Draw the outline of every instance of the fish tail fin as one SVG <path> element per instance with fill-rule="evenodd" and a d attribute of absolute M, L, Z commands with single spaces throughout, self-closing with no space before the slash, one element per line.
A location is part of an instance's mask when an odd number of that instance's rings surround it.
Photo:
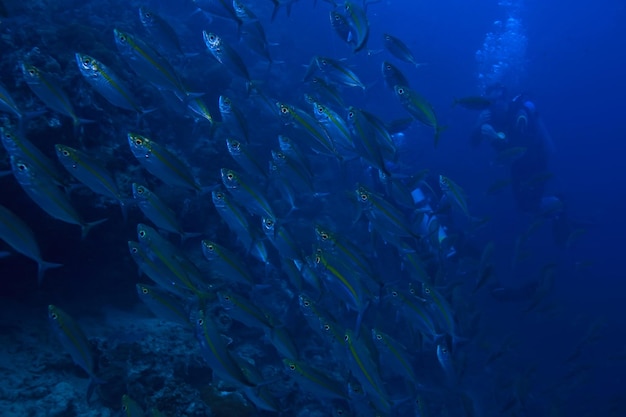
<path fill-rule="evenodd" d="M 435 127 L 434 142 L 434 147 L 436 148 L 438 145 L 440 137 L 440 134 L 447 129 L 447 126 L 442 126 L 438 125 Z"/>
<path fill-rule="evenodd" d="M 181 244 L 182 244 L 188 239 L 198 237 L 203 235 L 202 233 L 196 232 L 182 232 L 180 233 L 181 239 Z"/>
<path fill-rule="evenodd" d="M 86 395 L 86 401 L 89 405 L 90 399 L 92 396 L 96 386 L 99 385 L 105 384 L 107 381 L 97 377 L 93 376 L 91 376 L 87 390 Z"/>
<path fill-rule="evenodd" d="M 49 269 L 58 268 L 63 266 L 63 264 L 59 263 L 55 263 L 43 261 L 39 261 L 38 264 L 38 285 L 41 286 L 44 277 L 45 271 Z"/>
<path fill-rule="evenodd" d="M 273 5 L 274 5 L 271 18 L 272 23 L 275 19 L 277 15 L 278 11 L 280 7 L 280 2 L 277 0 L 272 0 Z"/>
<path fill-rule="evenodd" d="M 81 239 L 84 239 L 93 227 L 105 222 L 109 219 L 108 218 L 104 218 L 93 222 L 85 223 L 81 225 Z"/>

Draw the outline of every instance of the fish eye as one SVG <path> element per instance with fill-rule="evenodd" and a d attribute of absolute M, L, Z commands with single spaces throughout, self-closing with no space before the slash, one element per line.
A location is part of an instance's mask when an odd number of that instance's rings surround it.
<path fill-rule="evenodd" d="M 354 112 L 350 111 L 348 114 L 349 119 L 350 118 L 353 118 L 354 116 Z"/>
<path fill-rule="evenodd" d="M 54 320 L 57 320 L 58 319 L 58 315 L 56 313 L 52 313 L 50 317 Z"/>
<path fill-rule="evenodd" d="M 382 335 L 378 334 L 376 334 L 376 339 L 378 340 L 382 340 Z"/>
<path fill-rule="evenodd" d="M 211 243 L 210 245 L 207 245 L 207 249 L 211 251 L 214 251 L 214 247 Z"/>
<path fill-rule="evenodd" d="M 415 290 L 416 289 L 412 288 L 408 291 L 413 295 L 415 295 Z"/>
<path fill-rule="evenodd" d="M 325 331 L 329 331 L 330 330 L 330 326 L 329 324 L 325 324 L 324 323 L 323 328 Z"/>
<path fill-rule="evenodd" d="M 305 307 L 309 307 L 310 306 L 310 302 L 308 300 L 304 300 L 303 303 L 303 304 Z"/>
<path fill-rule="evenodd" d="M 283 114 L 287 114 L 288 112 L 288 110 L 285 106 L 281 106 L 281 109 L 280 109 Z"/>
<path fill-rule="evenodd" d="M 143 231 L 143 230 L 139 232 L 139 237 L 143 238 L 143 236 L 144 238 L 146 234 L 145 231 Z"/>
<path fill-rule="evenodd" d="M 293 371 L 294 370 L 296 369 L 296 366 L 293 364 L 289 364 L 289 369 Z"/>
<path fill-rule="evenodd" d="M 402 94 L 406 93 L 405 92 L 403 88 L 398 88 L 397 90 L 398 94 L 402 95 Z"/>
<path fill-rule="evenodd" d="M 360 199 L 363 201 L 367 201 L 368 199 L 368 198 L 367 194 L 363 193 L 360 194 Z"/>
<path fill-rule="evenodd" d="M 336 21 L 340 21 L 341 20 L 341 16 L 338 14 L 334 14 L 334 18 Z"/>
<path fill-rule="evenodd" d="M 202 318 L 200 318 L 197 320 L 197 324 L 201 326 L 203 325 L 204 321 Z"/>
<path fill-rule="evenodd" d="M 384 67 L 388 70 L 391 70 L 392 66 L 391 68 L 391 65 L 386 65 L 386 67 Z"/>
<path fill-rule="evenodd" d="M 138 146 L 142 145 L 143 141 L 140 139 L 136 139 L 135 142 L 136 145 Z"/>
<path fill-rule="evenodd" d="M 138 253 L 138 249 L 136 247 L 132 247 L 134 248 L 131 248 L 131 252 L 134 253 Z"/>
<path fill-rule="evenodd" d="M 33 76 L 36 75 L 36 71 L 33 69 L 29 69 L 28 71 L 29 75 Z"/>
<path fill-rule="evenodd" d="M 232 173 L 228 173 L 227 175 L 227 179 L 229 180 L 233 180 L 234 176 Z"/>
<path fill-rule="evenodd" d="M 327 240 L 329 237 L 330 236 L 326 233 L 323 233 L 320 235 L 322 240 Z"/>
<path fill-rule="evenodd" d="M 143 194 L 144 192 L 144 188 L 142 187 L 138 187 L 137 190 L 138 194 Z"/>
<path fill-rule="evenodd" d="M 426 287 L 425 286 L 424 291 L 426 294 L 430 294 L 431 292 L 430 288 Z"/>
<path fill-rule="evenodd" d="M 125 412 L 129 409 L 128 408 L 124 403 L 122 406 L 122 411 Z"/>
<path fill-rule="evenodd" d="M 398 292 L 396 291 L 392 291 L 391 294 L 393 297 L 397 297 L 398 296 Z"/>
<path fill-rule="evenodd" d="M 149 291 L 148 290 L 146 287 L 142 287 L 142 293 L 144 294 L 148 294 Z"/>
<path fill-rule="evenodd" d="M 315 261 L 316 264 L 319 264 L 321 262 L 321 258 L 318 254 L 318 256 L 316 256 Z"/>
<path fill-rule="evenodd" d="M 68 156 L 71 154 L 66 150 L 64 150 L 63 149 L 62 154 L 67 157 Z"/>
<path fill-rule="evenodd" d="M 20 171 L 24 171 L 28 169 L 27 168 L 26 165 L 22 164 L 18 164 L 17 166 Z"/>
<path fill-rule="evenodd" d="M 349 342 L 350 338 L 348 334 L 347 334 L 345 335 L 344 336 L 344 340 L 345 342 Z"/>

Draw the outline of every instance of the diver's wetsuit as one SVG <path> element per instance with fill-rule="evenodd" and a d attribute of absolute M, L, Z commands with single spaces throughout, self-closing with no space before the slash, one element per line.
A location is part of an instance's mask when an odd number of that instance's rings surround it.
<path fill-rule="evenodd" d="M 488 123 L 498 132 L 504 133 L 505 137 L 503 140 L 492 140 L 491 144 L 497 152 L 518 147 L 526 149 L 524 153 L 511 163 L 511 185 L 518 207 L 525 212 L 539 211 L 546 183 L 541 179 L 542 175 L 547 173 L 548 163 L 548 157 L 550 150 L 550 139 L 542 123 L 536 114 L 533 103 L 520 96 L 508 102 L 508 106 L 495 104 L 489 110 L 491 114 Z M 476 146 L 483 140 L 480 123 L 472 133 L 471 143 Z"/>

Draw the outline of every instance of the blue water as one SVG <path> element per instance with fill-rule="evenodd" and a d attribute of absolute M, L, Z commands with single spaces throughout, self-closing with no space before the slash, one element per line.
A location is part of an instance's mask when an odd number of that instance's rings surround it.
<path fill-rule="evenodd" d="M 174 65 L 192 91 L 202 91 L 214 118 L 219 119 L 217 96 L 227 94 L 243 106 L 257 154 L 266 168 L 277 134 L 299 135 L 249 102 L 240 78 L 229 91 L 223 84 L 231 76 L 221 68 L 215 80 L 205 70 L 215 64 L 202 41 L 201 30 L 214 30 L 240 51 L 259 89 L 272 98 L 309 110 L 301 95 L 311 90 L 301 81 L 314 54 L 342 60 L 368 88 L 341 88 L 344 101 L 388 121 L 409 116 L 384 84 L 380 72 L 381 61 L 388 60 L 401 68 L 415 90 L 428 100 L 445 129 L 435 149 L 432 128 L 414 122 L 405 132 L 401 158 L 415 174 L 427 167 L 429 184 L 435 187 L 432 207 L 441 199 L 436 178 L 442 173 L 463 188 L 469 211 L 476 219 L 490 218 L 479 231 L 456 209 L 439 215 L 449 234 L 458 238 L 457 256 L 432 263 L 430 272 L 445 271 L 436 284 L 451 304 L 461 336 L 467 339 L 452 349 L 458 384 L 444 383 L 432 342 L 419 345 L 374 297 L 363 321 L 366 327 L 388 323 L 387 331 L 408 347 L 418 374 L 423 371 L 429 383 L 423 393 L 427 414 L 405 405 L 387 415 L 518 416 L 626 416 L 626 404 L 622 398 L 626 365 L 625 287 L 622 263 L 626 225 L 626 173 L 623 162 L 626 125 L 622 123 L 626 56 L 625 5 L 614 0 L 586 2 L 544 2 L 535 0 L 422 2 L 385 0 L 367 6 L 370 34 L 366 49 L 356 54 L 334 33 L 328 21 L 329 2 L 295 1 L 289 17 L 282 7 L 273 23 L 271 1 L 247 1 L 266 31 L 274 63 L 268 73 L 266 63 L 237 42 L 236 24 L 216 17 L 212 22 L 188 1 L 30 3 L 3 0 L 9 15 L 0 21 L 0 80 L 23 111 L 39 111 L 46 107 L 25 85 L 18 63 L 39 48 L 50 72 L 56 73 L 80 116 L 96 122 L 83 125 L 82 142 L 74 135 L 71 120 L 50 110 L 25 122 L 25 135 L 54 160 L 54 143 L 63 143 L 101 156 L 124 183 L 123 193 L 131 198 L 130 181 L 148 181 L 179 215 L 186 230 L 199 232 L 239 253 L 264 287 L 260 292 L 268 299 L 255 300 L 256 289 L 247 294 L 254 304 L 282 315 L 303 359 L 309 349 L 328 363 L 338 360 L 345 347 L 325 347 L 299 314 L 296 288 L 289 283 L 280 290 L 259 262 L 247 254 L 216 213 L 209 194 L 178 193 L 141 169 L 128 148 L 125 134 L 136 129 L 182 154 L 206 187 L 220 184 L 219 167 L 239 168 L 227 154 L 222 133 L 211 134 L 207 123 L 195 123 L 174 98 L 163 99 L 155 88 L 133 72 L 119 56 L 113 37 L 113 27 L 144 37 L 136 9 L 146 4 L 172 23 L 189 57 Z M 22 218 L 35 233 L 43 258 L 65 266 L 47 271 L 42 286 L 37 288 L 35 263 L 19 254 L 0 259 L 1 324 L 8 347 L 23 333 L 47 334 L 46 306 L 53 303 L 72 315 L 103 351 L 117 329 L 108 334 L 106 317 L 119 310 L 140 321 L 152 315 L 139 303 L 134 286 L 137 282 L 152 283 L 146 276 L 140 277 L 127 249 L 127 240 L 136 240 L 136 224 L 150 222 L 134 207 L 125 222 L 116 203 L 107 203 L 84 188 L 71 193 L 72 201 L 87 221 L 109 218 L 81 241 L 78 227 L 52 219 L 27 197 L 11 175 L 0 178 L 0 203 Z M 495 164 L 495 152 L 485 142 L 477 150 L 468 143 L 478 112 L 451 106 L 454 98 L 481 95 L 489 82 L 504 82 L 512 94 L 524 93 L 532 99 L 554 142 L 555 152 L 550 155 L 546 195 L 556 194 L 566 203 L 568 216 L 582 235 L 563 248 L 554 244 L 549 218 L 531 234 L 517 263 L 515 243 L 537 217 L 517 209 L 509 186 L 495 196 L 485 195 L 490 184 L 508 177 L 508 168 Z M 283 225 L 297 237 L 300 251 L 311 256 L 315 223 L 328 221 L 373 260 L 375 272 L 394 271 L 404 282 L 409 280 L 400 267 L 402 256 L 361 218 L 357 223 L 350 198 L 357 182 L 384 190 L 367 165 L 351 165 L 344 180 L 333 158 L 306 151 L 316 160 L 315 169 L 326 194 L 306 209 L 286 216 Z M 146 108 L 157 108 L 137 124 L 135 114 L 113 106 L 91 89 L 76 70 L 74 52 L 88 53 L 105 63 L 142 93 Z M 101 387 L 88 406 L 82 397 L 74 399 L 96 415 L 121 410 L 116 395 L 130 389 L 144 410 L 155 403 L 151 383 L 134 377 L 133 386 Z M 291 390 L 272 392 L 286 415 L 330 415 L 325 397 L 285 383 Z M 228 329 L 241 355 L 244 347 L 264 351 L 256 361 L 283 382 L 288 380 L 277 352 L 242 324 Z M 554 285 L 531 311 L 525 312 L 533 300 L 499 302 L 489 292 L 497 286 L 515 288 L 540 279 L 547 266 L 553 269 Z M 494 242 L 494 279 L 474 294 L 475 266 L 486 244 Z M 385 31 L 403 40 L 423 66 L 416 68 L 393 57 L 382 45 Z M 197 395 L 210 382 L 189 373 L 176 379 Z M 198 237 L 181 246 L 193 261 L 204 267 Z M 353 324 L 353 316 L 340 301 L 327 304 L 328 312 Z M 273 272 L 285 282 L 278 251 L 267 241 Z M 360 415 L 353 399 L 338 402 L 355 415 Z M 0 125 L 15 128 L 16 119 L 2 113 Z M 50 335 L 57 356 L 48 359 L 70 358 Z M 12 401 L 27 408 L 34 398 L 27 394 Z M 167 411 L 183 415 L 180 396 Z M 503 350 L 503 357 L 485 366 L 487 356 Z M 392 398 L 398 379 L 384 378 Z M 58 368 L 50 367 L 50 380 L 64 377 Z M 124 373 L 132 374 L 132 362 L 119 361 Z M 0 171 L 12 169 L 3 150 Z M 354 372 L 338 372 L 345 387 Z M 22 305 L 28 318 L 16 315 L 13 305 Z M 251 408 L 251 415 L 280 415 Z M 282 208 L 279 195 L 274 191 L 271 202 Z M 467 396 L 473 398 L 473 408 L 461 405 Z M 209 367 L 199 359 L 197 367 L 209 374 Z M 382 280 L 395 286 L 395 275 Z M 182 335 L 193 346 L 192 333 Z M 1 242 L 0 251 L 13 249 Z M 85 377 L 81 370 L 66 370 Z M 197 144 L 210 142 L 209 150 Z"/>

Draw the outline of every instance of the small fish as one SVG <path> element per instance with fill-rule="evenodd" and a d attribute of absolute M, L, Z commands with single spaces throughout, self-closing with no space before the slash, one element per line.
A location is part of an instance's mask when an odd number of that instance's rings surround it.
<path fill-rule="evenodd" d="M 199 233 L 193 233 L 185 232 L 182 228 L 175 212 L 170 208 L 154 193 L 145 186 L 136 183 L 132 183 L 133 197 L 143 214 L 159 228 L 180 235 L 183 241 L 189 238 L 199 236 Z"/>
<path fill-rule="evenodd" d="M 21 120 L 23 116 L 22 113 L 13 99 L 9 93 L 4 86 L 0 83 L 0 111 L 14 114 L 17 118 Z"/>
<path fill-rule="evenodd" d="M 356 74 L 345 65 L 338 61 L 327 57 L 315 56 L 314 61 L 318 69 L 322 73 L 330 80 L 339 84 L 351 87 L 358 87 L 365 90 L 366 86 L 362 83 Z"/>
<path fill-rule="evenodd" d="M 162 288 L 184 299 L 188 299 L 194 294 L 199 295 L 201 292 L 177 264 L 172 268 L 173 262 L 167 263 L 163 262 L 159 257 L 162 252 L 155 251 L 134 241 L 128 241 L 128 247 L 131 256 L 141 271 Z"/>
<path fill-rule="evenodd" d="M 324 127 L 316 121 L 317 120 L 301 109 L 277 101 L 276 105 L 279 111 L 279 115 L 285 124 L 290 124 L 303 129 L 312 136 L 323 149 L 319 149 L 318 153 L 329 153 L 336 156 L 341 160 L 341 156 L 336 150 L 332 139 Z M 318 148 L 312 148 L 317 151 Z"/>
<path fill-rule="evenodd" d="M 196 337 L 199 341 L 202 355 L 214 374 L 237 387 L 248 387 L 253 385 L 246 377 L 241 368 L 231 355 L 221 335 L 213 318 L 208 315 L 201 309 L 198 313 L 196 321 Z"/>
<path fill-rule="evenodd" d="M 52 180 L 36 170 L 30 163 L 18 157 L 12 156 L 11 159 L 12 170 L 15 177 L 22 188 L 31 199 L 43 210 L 51 216 L 67 223 L 79 225 L 82 231 L 82 238 L 84 238 L 91 229 L 93 227 L 106 221 L 108 219 L 103 219 L 88 223 L 84 221 L 82 217 L 72 205 L 66 194 L 57 187 Z"/>
<path fill-rule="evenodd" d="M 256 306 L 246 297 L 227 290 L 222 290 L 217 292 L 217 294 L 220 304 L 233 319 L 240 322 L 249 327 L 261 329 L 265 331 L 272 327 L 269 317 L 266 313 Z"/>
<path fill-rule="evenodd" d="M 232 0 L 232 6 L 234 10 L 237 17 L 242 21 L 244 25 L 249 24 L 258 23 L 258 18 L 245 4 L 238 0 Z"/>
<path fill-rule="evenodd" d="M 50 325 L 57 338 L 72 358 L 74 362 L 84 370 L 90 376 L 90 382 L 87 393 L 87 399 L 89 399 L 96 384 L 103 383 L 101 379 L 96 376 L 94 366 L 94 360 L 91 346 L 87 338 L 78 324 L 72 317 L 59 308 L 53 305 L 48 305 L 48 317 Z"/>
<path fill-rule="evenodd" d="M 159 288 L 145 284 L 136 284 L 137 293 L 140 299 L 148 308 L 154 314 L 161 319 L 180 324 L 186 327 L 192 327 L 189 318 L 189 314 L 184 303 L 178 298 L 173 296 L 169 293 Z"/>
<path fill-rule="evenodd" d="M 262 227 L 265 234 L 279 252 L 280 256 L 294 260 L 301 260 L 303 257 L 300 250 L 300 246 L 284 226 L 278 224 L 274 218 L 263 217 L 262 222 L 263 227 Z"/>
<path fill-rule="evenodd" d="M 252 82 L 247 68 L 242 58 L 232 47 L 216 34 L 203 31 L 202 34 L 206 46 L 217 61 L 223 65 L 231 72 L 245 79 L 248 83 Z"/>
<path fill-rule="evenodd" d="M 35 261 L 38 265 L 38 284 L 41 285 L 45 271 L 52 268 L 57 268 L 63 266 L 62 264 L 44 261 L 41 256 L 40 250 L 37 241 L 33 232 L 27 224 L 22 221 L 19 217 L 6 208 L 0 205 L 0 239 L 4 241 L 18 252 Z"/>
<path fill-rule="evenodd" d="M 246 171 L 246 173 L 255 177 L 263 178 L 267 176 L 258 159 L 258 151 L 255 152 L 250 146 L 236 139 L 228 137 L 226 139 L 227 149 L 232 158 Z"/>
<path fill-rule="evenodd" d="M 231 197 L 222 190 L 214 190 L 212 193 L 212 200 L 215 208 L 220 216 L 232 231 L 238 236 L 239 240 L 243 243 L 246 250 L 249 250 L 254 239 L 250 232 L 252 229 L 249 224 L 248 217 L 235 202 Z"/>
<path fill-rule="evenodd" d="M 455 98 L 453 101 L 453 106 L 460 105 L 460 106 L 470 110 L 484 110 L 490 108 L 493 104 L 491 100 L 481 96 L 467 96 L 469 97 Z"/>
<path fill-rule="evenodd" d="M 297 361 L 289 358 L 284 358 L 283 363 L 289 373 L 289 376 L 294 379 L 302 390 L 324 398 L 347 400 L 349 399 L 345 383 L 335 380 L 331 378 L 323 372 L 310 366 L 306 363 Z"/>
<path fill-rule="evenodd" d="M 26 83 L 34 94 L 46 104 L 51 109 L 72 119 L 75 126 L 83 122 L 76 113 L 71 101 L 67 95 L 60 87 L 58 81 L 53 81 L 51 76 L 42 72 L 36 67 L 26 62 L 21 62 L 22 73 L 25 79 Z"/>
<path fill-rule="evenodd" d="M 168 185 L 184 187 L 199 192 L 203 189 L 196 180 L 189 165 L 164 147 L 145 137 L 138 134 L 128 133 L 128 140 L 132 153 L 141 165 L 152 174 Z"/>
<path fill-rule="evenodd" d="M 351 1 L 346 1 L 343 6 L 346 16 L 345 15 L 347 21 L 354 33 L 355 41 L 353 52 L 357 52 L 365 48 L 369 37 L 369 21 L 368 21 L 365 8 Z"/>
<path fill-rule="evenodd" d="M 353 32 L 353 30 L 345 16 L 335 10 L 331 10 L 329 14 L 330 20 L 331 25 L 337 35 L 345 42 L 354 47 L 356 47 L 356 43 L 357 41 L 356 36 Z"/>
<path fill-rule="evenodd" d="M 453 364 L 452 353 L 444 339 L 437 344 L 436 348 L 437 358 L 440 365 L 445 375 L 446 379 L 448 385 L 454 385 L 457 379 L 457 375 Z"/>
<path fill-rule="evenodd" d="M 461 210 L 466 217 L 471 218 L 469 213 L 464 191 L 455 183 L 447 177 L 440 175 L 439 178 L 439 182 L 441 190 L 449 200 Z"/>
<path fill-rule="evenodd" d="M 118 201 L 125 217 L 126 209 L 126 199 L 119 191 L 117 183 L 108 170 L 101 162 L 82 151 L 70 147 L 65 145 L 56 144 L 55 148 L 58 159 L 67 171 L 79 181 L 94 192 Z"/>
<path fill-rule="evenodd" d="M 238 173 L 233 170 L 222 168 L 220 172 L 223 184 L 233 196 L 236 201 L 248 209 L 252 213 L 261 216 L 266 216 L 271 218 L 275 218 L 274 211 L 264 194 L 254 182 Z"/>
<path fill-rule="evenodd" d="M 440 134 L 446 127 L 439 124 L 431 104 L 424 98 L 416 92 L 403 85 L 394 85 L 394 91 L 396 96 L 402 105 L 407 111 L 412 116 L 421 123 L 434 129 L 434 143 L 436 148 L 439 141 Z"/>
<path fill-rule="evenodd" d="M 234 105 L 231 99 L 223 95 L 219 95 L 219 109 L 223 124 L 228 132 L 232 135 L 241 139 L 245 139 L 249 143 L 249 131 L 247 122 L 243 112 L 238 107 Z"/>
<path fill-rule="evenodd" d="M 397 58 L 405 62 L 413 64 L 416 68 L 424 64 L 418 63 L 411 51 L 405 43 L 398 38 L 384 32 L 383 36 L 383 40 L 385 48 L 393 55 Z"/>
<path fill-rule="evenodd" d="M 169 62 L 156 50 L 139 39 L 117 29 L 114 29 L 114 34 L 116 46 L 122 57 L 138 76 L 146 80 L 159 89 L 170 91 L 174 93 L 179 100 L 184 101 L 195 95 L 188 92 L 182 82 L 179 76 Z"/>
<path fill-rule="evenodd" d="M 212 287 L 212 282 L 208 281 L 198 268 L 188 257 L 185 252 L 175 246 L 149 226 L 139 223 L 137 226 L 137 234 L 138 240 L 144 248 L 151 259 L 157 259 L 170 270 L 176 279 L 172 284 L 191 291 L 199 296 L 203 296 L 201 289 L 208 289 Z"/>
<path fill-rule="evenodd" d="M 197 7 L 211 16 L 219 17 L 225 19 L 234 21 L 237 24 L 238 30 L 243 23 L 236 13 L 230 0 L 191 0 Z"/>
<path fill-rule="evenodd" d="M 226 282 L 238 282 L 247 285 L 254 285 L 254 280 L 252 275 L 246 266 L 246 263 L 234 253 L 226 248 L 212 241 L 206 240 L 201 241 L 202 251 L 206 259 L 209 261 L 211 270 L 214 276 L 222 279 Z"/>
<path fill-rule="evenodd" d="M 66 181 L 66 176 L 58 169 L 56 164 L 47 156 L 42 152 L 32 143 L 21 135 L 17 134 L 6 127 L 0 127 L 0 138 L 4 147 L 10 156 L 23 159 L 29 163 L 32 167 L 51 179 L 55 183 L 59 185 L 64 185 Z"/>
<path fill-rule="evenodd" d="M 142 409 L 136 401 L 126 394 L 122 395 L 122 412 L 124 417 L 144 417 L 145 415 Z"/>
<path fill-rule="evenodd" d="M 396 85 L 403 85 L 409 87 L 409 82 L 405 75 L 394 65 L 387 61 L 383 61 L 382 66 L 382 73 L 385 84 L 387 88 L 393 91 Z"/>
<path fill-rule="evenodd" d="M 183 53 L 178 36 L 173 28 L 165 19 L 154 12 L 154 11 L 142 6 L 139 9 L 139 18 L 142 25 L 148 34 L 149 34 L 153 44 L 164 54 L 183 55 Z"/>
<path fill-rule="evenodd" d="M 503 150 L 499 152 L 496 156 L 496 163 L 500 165 L 508 165 L 512 163 L 516 160 L 523 157 L 526 154 L 527 148 L 522 146 L 512 147 Z"/>
<path fill-rule="evenodd" d="M 145 113 L 144 109 L 137 103 L 134 95 L 125 83 L 114 73 L 106 66 L 92 57 L 85 54 L 76 53 L 75 56 L 79 71 L 88 84 L 92 86 L 95 90 L 114 106 L 129 110 L 133 110 L 139 113 Z"/>

